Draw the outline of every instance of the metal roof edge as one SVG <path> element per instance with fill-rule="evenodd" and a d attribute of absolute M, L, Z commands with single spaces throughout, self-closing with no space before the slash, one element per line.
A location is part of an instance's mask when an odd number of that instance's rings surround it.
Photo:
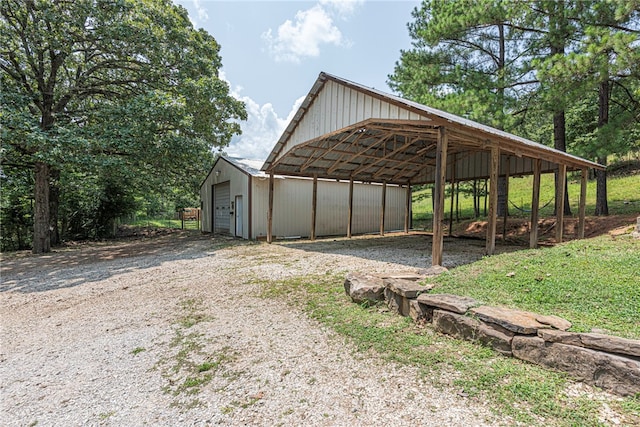
<path fill-rule="evenodd" d="M 267 171 L 286 143 L 287 139 L 293 132 L 306 112 L 317 96 L 327 79 L 328 74 L 324 72 L 320 72 L 312 87 L 295 114 L 276 143 L 274 147 L 265 161 L 261 170 L 263 171 Z"/>
<path fill-rule="evenodd" d="M 224 155 L 220 155 L 216 160 L 204 179 L 200 185 L 200 189 L 202 187 L 216 167 L 219 161 L 223 160 L 233 167 L 237 169 L 241 172 L 248 176 L 262 177 L 259 169 L 257 173 L 253 173 L 241 167 L 236 163 L 232 157 Z"/>
<path fill-rule="evenodd" d="M 201 189 L 204 184 L 207 180 L 215 168 L 218 162 L 223 156 L 221 154 L 214 162 L 214 163 L 207 174 L 204 179 L 201 183 L 199 187 Z"/>

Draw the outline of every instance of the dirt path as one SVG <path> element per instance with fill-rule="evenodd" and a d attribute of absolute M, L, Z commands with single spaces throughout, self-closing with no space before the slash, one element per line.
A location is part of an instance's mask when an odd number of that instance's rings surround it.
<path fill-rule="evenodd" d="M 279 301 L 259 297 L 259 281 L 326 272 L 403 270 L 425 266 L 431 245 L 424 236 L 324 240 L 313 243 L 303 241 L 272 245 L 215 239 L 187 233 L 150 239 L 68 249 L 42 257 L 14 256 L 2 260 L 0 299 L 1 339 L 0 370 L 0 395 L 3 426 L 47 425 L 321 425 L 496 425 L 486 408 L 449 390 L 436 389 L 420 379 L 414 369 L 382 363 L 356 351 L 339 337 Z M 481 257 L 484 244 L 446 243 L 445 265 L 455 265 Z"/>

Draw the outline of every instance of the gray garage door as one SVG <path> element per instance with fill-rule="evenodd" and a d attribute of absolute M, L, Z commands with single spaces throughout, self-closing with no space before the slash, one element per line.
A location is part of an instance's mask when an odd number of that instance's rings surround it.
<path fill-rule="evenodd" d="M 230 182 L 224 182 L 213 186 L 214 200 L 214 222 L 213 227 L 214 233 L 230 233 Z"/>

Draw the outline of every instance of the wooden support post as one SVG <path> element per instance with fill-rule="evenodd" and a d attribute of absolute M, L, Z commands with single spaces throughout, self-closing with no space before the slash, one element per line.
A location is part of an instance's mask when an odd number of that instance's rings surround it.
<path fill-rule="evenodd" d="M 510 167 L 510 159 L 507 155 L 507 167 L 505 173 L 505 199 L 503 216 L 502 239 L 504 243 L 506 237 L 506 233 L 508 214 L 508 205 L 509 189 Z"/>
<path fill-rule="evenodd" d="M 412 200 L 411 191 L 411 187 L 410 183 L 407 183 L 406 194 L 405 208 L 404 229 L 405 234 L 408 234 L 410 226 L 411 212 L 411 206 Z"/>
<path fill-rule="evenodd" d="M 272 244 L 273 238 L 272 230 L 273 218 L 273 212 L 274 190 L 274 176 L 273 172 L 269 172 L 269 184 L 268 207 L 268 213 L 267 236 L 267 242 Z"/>
<path fill-rule="evenodd" d="M 530 226 L 530 248 L 537 248 L 538 244 L 538 222 L 539 212 L 540 190 L 541 159 L 535 159 L 532 160 L 534 168 L 533 183 Z"/>
<path fill-rule="evenodd" d="M 578 236 L 579 240 L 584 238 L 585 224 L 585 218 L 587 187 L 588 169 L 585 168 L 581 170 L 581 187 L 579 205 L 579 213 Z"/>
<path fill-rule="evenodd" d="M 493 255 L 495 251 L 495 239 L 496 233 L 497 213 L 498 183 L 499 165 L 500 151 L 498 146 L 491 146 L 491 154 L 489 188 L 489 199 L 488 220 L 488 224 L 486 240 L 486 251 L 487 255 Z"/>
<path fill-rule="evenodd" d="M 564 217 L 564 197 L 566 185 L 566 165 L 562 164 L 558 164 L 558 174 L 556 198 L 556 202 L 555 206 L 556 212 L 556 243 L 561 243 L 563 239 Z"/>
<path fill-rule="evenodd" d="M 384 225 L 385 221 L 386 201 L 386 193 L 387 185 L 386 181 L 384 181 L 382 186 L 381 203 L 380 224 L 380 236 L 384 236 L 385 229 Z"/>
<path fill-rule="evenodd" d="M 315 240 L 316 236 L 316 222 L 317 200 L 317 174 L 314 174 L 313 179 L 312 205 L 311 220 L 311 225 L 310 240 Z"/>
<path fill-rule="evenodd" d="M 347 233 L 347 237 L 350 238 L 352 237 L 352 230 L 353 208 L 353 196 L 354 186 L 353 177 L 350 177 L 349 184 L 349 195 L 348 216 Z"/>
<path fill-rule="evenodd" d="M 443 229 L 442 225 L 444 209 L 444 194 L 446 175 L 448 136 L 444 127 L 439 127 L 438 131 L 436 151 L 436 165 L 434 189 L 434 202 L 433 225 L 432 256 L 432 265 L 442 265 L 443 241 Z"/>

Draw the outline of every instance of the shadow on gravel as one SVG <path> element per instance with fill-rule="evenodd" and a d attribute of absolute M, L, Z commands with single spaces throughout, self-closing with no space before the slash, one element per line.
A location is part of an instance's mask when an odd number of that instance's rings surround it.
<path fill-rule="evenodd" d="M 72 287 L 92 282 L 100 281 L 116 275 L 136 270 L 156 267 L 167 261 L 194 259 L 213 256 L 217 250 L 246 242 L 239 239 L 223 236 L 204 235 L 198 232 L 183 232 L 148 239 L 124 240 L 84 244 L 73 247 L 57 248 L 47 255 L 35 255 L 25 252 L 3 256 L 0 268 L 1 277 L 0 292 L 16 291 L 26 293 L 39 292 Z"/>
<path fill-rule="evenodd" d="M 343 254 L 381 262 L 394 262 L 408 267 L 423 268 L 431 266 L 432 237 L 430 233 L 413 231 L 408 234 L 401 232 L 388 233 L 384 236 L 374 235 L 365 235 L 355 236 L 350 239 L 345 237 L 322 238 L 312 241 L 306 239 L 296 240 L 278 240 L 276 244 L 301 250 L 322 253 Z M 485 245 L 484 239 L 444 236 L 444 244 L 443 263 L 445 267 L 450 268 L 474 262 L 484 257 Z M 496 253 L 508 252 L 524 248 L 508 244 L 502 244 L 496 241 Z"/>

